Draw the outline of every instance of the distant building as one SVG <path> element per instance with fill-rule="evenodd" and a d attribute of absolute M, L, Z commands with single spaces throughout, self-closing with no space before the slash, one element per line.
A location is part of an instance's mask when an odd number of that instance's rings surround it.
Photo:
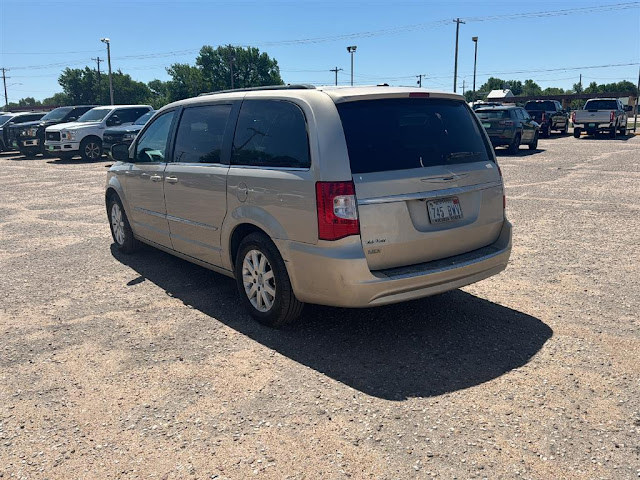
<path fill-rule="evenodd" d="M 514 95 L 510 89 L 506 89 L 502 90 L 492 90 L 487 96 L 486 101 L 500 101 L 509 103 L 507 100 L 514 97 Z"/>

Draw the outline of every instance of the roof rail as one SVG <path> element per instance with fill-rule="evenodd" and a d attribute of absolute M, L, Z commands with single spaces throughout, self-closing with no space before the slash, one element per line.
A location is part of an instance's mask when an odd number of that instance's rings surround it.
<path fill-rule="evenodd" d="M 235 92 L 255 91 L 270 90 L 288 90 L 311 89 L 315 89 L 316 87 L 312 85 L 308 84 L 290 84 L 286 85 L 275 85 L 269 86 L 251 87 L 234 89 L 230 89 L 211 92 L 202 93 L 197 96 L 203 96 L 219 94 Z"/>

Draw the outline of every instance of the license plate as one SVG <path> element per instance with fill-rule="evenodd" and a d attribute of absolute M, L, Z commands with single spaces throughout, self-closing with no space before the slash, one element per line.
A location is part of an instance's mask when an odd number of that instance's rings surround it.
<path fill-rule="evenodd" d="M 589 127 L 595 127 L 595 123 L 589 123 Z"/>
<path fill-rule="evenodd" d="M 485 128 L 491 128 L 491 124 L 489 123 L 482 123 L 482 126 Z"/>
<path fill-rule="evenodd" d="M 427 207 L 429 218 L 431 223 L 442 223 L 463 218 L 462 210 L 457 196 L 445 199 L 440 199 L 427 202 Z"/>

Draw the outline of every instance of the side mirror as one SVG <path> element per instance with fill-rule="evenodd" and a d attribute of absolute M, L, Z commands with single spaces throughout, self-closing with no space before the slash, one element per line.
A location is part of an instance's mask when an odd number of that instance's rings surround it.
<path fill-rule="evenodd" d="M 114 160 L 124 162 L 130 162 L 129 153 L 129 146 L 124 143 L 116 143 L 111 148 L 111 155 Z"/>
<path fill-rule="evenodd" d="M 120 119 L 115 115 L 113 116 L 107 120 L 107 125 L 110 126 L 114 126 L 119 125 L 122 123 Z"/>
<path fill-rule="evenodd" d="M 67 120 L 67 122 L 71 122 L 76 121 L 78 117 L 77 117 L 71 116 L 73 117 L 69 117 Z"/>

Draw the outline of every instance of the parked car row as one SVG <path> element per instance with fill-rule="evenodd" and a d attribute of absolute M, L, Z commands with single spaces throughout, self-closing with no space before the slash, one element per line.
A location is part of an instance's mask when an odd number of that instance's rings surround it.
<path fill-rule="evenodd" d="M 79 154 L 84 160 L 95 160 L 101 157 L 103 153 L 108 153 L 111 145 L 118 142 L 131 142 L 135 135 L 154 112 L 150 105 L 127 105 L 109 106 L 79 105 L 77 106 L 59 107 L 47 113 L 9 113 L 0 115 L 0 150 L 19 150 L 23 155 L 50 154 L 60 158 L 70 158 Z"/>

